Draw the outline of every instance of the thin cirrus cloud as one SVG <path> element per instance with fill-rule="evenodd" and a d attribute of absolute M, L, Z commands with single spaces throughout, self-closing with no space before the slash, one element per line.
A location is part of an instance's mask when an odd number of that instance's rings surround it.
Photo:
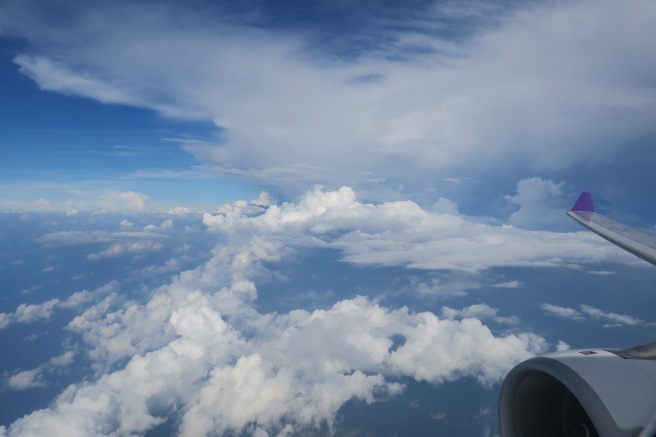
<path fill-rule="evenodd" d="M 431 186 L 437 173 L 449 178 L 453 172 L 482 175 L 509 165 L 534 171 L 564 169 L 583 160 L 601 162 L 636 135 L 654 135 L 654 128 L 648 116 L 656 107 L 649 80 L 656 70 L 650 45 L 656 8 L 651 2 L 578 1 L 548 6 L 539 4 L 513 11 L 497 11 L 496 25 L 474 31 L 460 41 L 448 41 L 415 17 L 403 17 L 409 31 L 381 27 L 379 35 L 389 42 L 349 60 L 334 63 L 335 56 L 310 46 L 308 30 L 291 29 L 284 32 L 263 26 L 252 26 L 224 13 L 210 20 L 199 12 L 165 3 L 159 5 L 109 4 L 73 9 L 63 1 L 68 17 L 67 27 L 44 16 L 28 19 L 17 2 L 6 2 L 4 32 L 26 38 L 34 48 L 14 58 L 23 73 L 48 90 L 97 100 L 150 108 L 172 118 L 214 120 L 224 140 L 213 143 L 191 141 L 182 146 L 212 169 L 296 193 L 318 182 L 360 187 L 393 180 Z M 431 7 L 424 12 L 439 23 L 454 16 L 454 3 L 449 8 Z M 389 55 L 408 43 L 416 50 L 406 50 L 403 59 Z"/>

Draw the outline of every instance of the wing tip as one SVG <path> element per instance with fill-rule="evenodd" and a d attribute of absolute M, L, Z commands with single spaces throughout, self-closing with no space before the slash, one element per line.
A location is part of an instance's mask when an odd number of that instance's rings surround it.
<path fill-rule="evenodd" d="M 594 207 L 591 192 L 582 192 L 574 205 L 571 210 L 577 212 L 587 212 L 594 213 Z"/>

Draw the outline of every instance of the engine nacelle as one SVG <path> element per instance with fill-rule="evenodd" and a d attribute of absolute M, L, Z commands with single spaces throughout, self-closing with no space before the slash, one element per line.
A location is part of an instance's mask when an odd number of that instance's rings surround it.
<path fill-rule="evenodd" d="M 653 437 L 656 427 L 656 343 L 623 350 L 592 349 L 563 351 L 529 359 L 521 363 L 509 372 L 502 386 L 499 401 L 499 424 L 501 437 Z"/>

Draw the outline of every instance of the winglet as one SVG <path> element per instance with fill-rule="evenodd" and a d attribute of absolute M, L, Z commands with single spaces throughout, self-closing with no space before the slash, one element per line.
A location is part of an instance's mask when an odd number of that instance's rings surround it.
<path fill-rule="evenodd" d="M 582 192 L 579 197 L 575 204 L 572 208 L 571 211 L 585 212 L 589 212 L 594 213 L 594 208 L 591 193 L 587 192 Z"/>

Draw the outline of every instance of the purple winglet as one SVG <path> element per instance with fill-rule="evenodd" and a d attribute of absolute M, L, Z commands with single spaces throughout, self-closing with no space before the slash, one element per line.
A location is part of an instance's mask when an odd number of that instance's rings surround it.
<path fill-rule="evenodd" d="M 587 192 L 582 192 L 575 204 L 570 211 L 589 212 L 594 213 L 594 208 L 591 193 Z"/>

